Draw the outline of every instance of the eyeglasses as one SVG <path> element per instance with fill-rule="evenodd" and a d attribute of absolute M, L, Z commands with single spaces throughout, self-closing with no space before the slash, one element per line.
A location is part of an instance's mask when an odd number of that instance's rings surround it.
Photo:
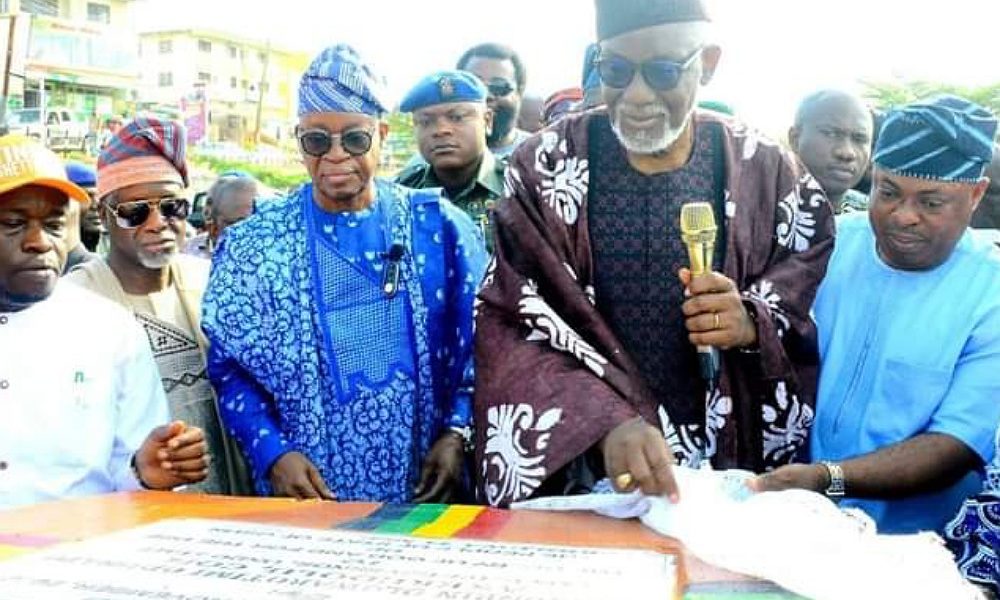
<path fill-rule="evenodd" d="M 487 82 L 486 86 L 490 96 L 501 98 L 510 95 L 516 88 L 516 86 L 506 79 L 500 78 L 495 78 Z"/>
<path fill-rule="evenodd" d="M 321 129 L 311 129 L 297 132 L 297 138 L 302 152 L 308 155 L 316 157 L 322 157 L 330 151 L 336 141 L 346 153 L 352 156 L 362 156 L 371 149 L 374 130 L 356 129 L 345 131 L 339 134 L 333 134 Z"/>
<path fill-rule="evenodd" d="M 160 214 L 164 220 L 181 220 L 186 219 L 189 213 L 189 201 L 182 198 L 165 198 L 158 200 L 139 200 L 120 203 L 114 206 L 105 204 L 110 214 L 115 217 L 117 225 L 123 229 L 135 229 L 141 226 L 147 221 L 151 214 L 154 206 L 158 208 Z"/>
<path fill-rule="evenodd" d="M 635 63 L 621 56 L 612 54 L 604 57 L 600 57 L 596 62 L 598 73 L 603 84 L 611 88 L 624 89 L 629 86 L 638 70 L 649 87 L 656 91 L 667 91 L 676 87 L 682 75 L 694 62 L 704 49 L 700 47 L 689 56 L 681 62 L 660 58 L 655 58 L 639 63 Z"/>

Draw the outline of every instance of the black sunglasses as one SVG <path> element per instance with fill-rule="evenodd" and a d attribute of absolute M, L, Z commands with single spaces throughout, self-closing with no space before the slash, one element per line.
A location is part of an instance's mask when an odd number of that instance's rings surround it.
<path fill-rule="evenodd" d="M 189 203 L 187 199 L 181 198 L 165 198 L 160 200 L 140 200 L 123 202 L 113 206 L 105 204 L 109 212 L 115 219 L 118 226 L 123 229 L 134 229 L 140 227 L 147 221 L 151 214 L 154 206 L 158 208 L 160 214 L 164 220 L 181 220 L 186 219 L 189 213 Z"/>
<path fill-rule="evenodd" d="M 704 48 L 698 48 L 692 54 L 682 61 L 678 62 L 662 58 L 655 58 L 639 63 L 635 63 L 621 56 L 612 54 L 600 57 L 596 62 L 599 76 L 603 84 L 611 88 L 624 89 L 629 86 L 638 70 L 649 87 L 656 91 L 667 91 L 676 87 L 682 75 L 694 62 Z"/>
<path fill-rule="evenodd" d="M 494 78 L 489 81 L 486 86 L 489 94 L 494 97 L 505 97 L 512 93 L 516 88 L 516 86 L 506 79 L 500 78 Z"/>
<path fill-rule="evenodd" d="M 333 134 L 321 129 L 310 129 L 297 132 L 297 138 L 302 152 L 310 156 L 321 157 L 327 154 L 333 147 L 335 140 L 345 152 L 352 156 L 360 156 L 365 154 L 371 149 L 374 130 L 356 129 L 345 131 L 339 134 Z"/>

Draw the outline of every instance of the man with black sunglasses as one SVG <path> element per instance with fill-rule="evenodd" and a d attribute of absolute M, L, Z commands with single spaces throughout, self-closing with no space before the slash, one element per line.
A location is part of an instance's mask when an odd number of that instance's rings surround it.
<path fill-rule="evenodd" d="M 760 471 L 790 462 L 803 449 L 813 416 L 816 368 L 815 330 L 808 311 L 833 245 L 833 215 L 820 186 L 780 147 L 724 115 L 696 109 L 698 88 L 711 80 L 721 54 L 701 0 L 596 0 L 598 46 L 595 64 L 607 108 L 569 116 L 522 144 L 510 158 L 505 195 L 495 210 L 496 260 L 481 289 L 476 332 L 476 419 L 482 492 L 491 504 L 503 504 L 536 495 L 588 491 L 597 480 L 607 476 L 618 490 L 677 497 L 671 465 L 734 467 Z M 711 202 L 719 228 L 710 273 L 692 278 L 680 228 L 681 207 L 693 202 Z M 721 377 L 700 377 L 697 345 L 721 350 Z"/>
<path fill-rule="evenodd" d="M 491 212 L 503 189 L 504 164 L 496 159 L 486 146 L 486 133 L 492 129 L 492 113 L 486 105 L 487 90 L 480 80 L 468 72 L 453 70 L 433 73 L 423 78 L 406 95 L 400 105 L 400 112 L 411 112 L 419 150 L 426 163 L 412 166 L 399 174 L 395 180 L 402 185 L 417 189 L 441 187 L 446 197 L 468 214 L 480 228 L 486 241 L 488 250 L 492 251 Z"/>
<path fill-rule="evenodd" d="M 517 125 L 526 84 L 526 69 L 520 57 L 512 48 L 496 43 L 483 43 L 469 49 L 458 60 L 456 68 L 460 70 L 470 72 L 480 79 L 487 87 L 488 93 L 487 103 L 493 114 L 492 128 L 487 137 L 488 148 L 499 158 L 504 159 L 512 153 L 520 143 L 530 137 L 530 133 L 519 129 Z"/>
<path fill-rule="evenodd" d="M 202 480 L 208 471 L 203 432 L 180 422 L 169 422 L 167 402 L 145 336 L 127 312 L 110 302 L 59 278 L 67 257 L 68 203 L 87 204 L 87 192 L 67 180 L 62 162 L 51 151 L 22 136 L 10 135 L 0 138 L 0 402 L 5 413 L 0 421 L 0 509 L 40 502 L 141 488 L 165 490 Z"/>
<path fill-rule="evenodd" d="M 473 299 L 487 260 L 482 238 L 470 218 L 435 190 L 412 190 L 375 176 L 381 149 L 388 132 L 381 80 L 351 47 L 340 44 L 322 51 L 300 79 L 297 139 L 311 181 L 227 232 L 217 248 L 211 281 L 205 297 L 205 330 L 212 344 L 208 371 L 220 394 L 223 418 L 248 456 L 258 494 L 307 498 L 399 502 L 450 501 L 460 493 L 471 422 Z"/>
<path fill-rule="evenodd" d="M 183 129 L 178 123 L 151 118 L 136 119 L 122 127 L 104 148 L 98 160 L 97 196 L 104 212 L 102 220 L 110 240 L 108 257 L 78 266 L 67 278 L 128 308 L 147 332 L 173 416 L 202 428 L 213 463 L 206 480 L 193 488 L 206 493 L 241 495 L 250 493 L 249 479 L 234 443 L 224 434 L 214 392 L 206 374 L 207 342 L 200 331 L 201 299 L 208 279 L 208 263 L 182 253 L 189 204 L 184 194 L 188 182 Z"/>

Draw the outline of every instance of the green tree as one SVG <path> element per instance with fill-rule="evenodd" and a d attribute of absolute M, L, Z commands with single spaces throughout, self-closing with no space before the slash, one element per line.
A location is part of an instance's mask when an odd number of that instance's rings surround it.
<path fill-rule="evenodd" d="M 903 105 L 914 101 L 928 98 L 939 94 L 948 93 L 962 97 L 991 109 L 994 113 L 1000 115 L 1000 82 L 989 85 L 977 87 L 962 86 L 924 81 L 890 81 L 888 82 L 863 82 L 866 88 L 864 96 L 869 99 L 876 108 L 886 109 Z"/>

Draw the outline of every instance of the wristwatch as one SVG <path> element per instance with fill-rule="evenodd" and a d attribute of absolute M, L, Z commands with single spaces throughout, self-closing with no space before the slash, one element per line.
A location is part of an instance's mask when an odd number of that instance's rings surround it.
<path fill-rule="evenodd" d="M 142 478 L 137 465 L 136 460 L 136 454 L 133 454 L 130 460 L 130 469 L 133 475 L 139 484 L 142 488 L 147 490 L 151 490 L 152 488 L 148 486 Z"/>
<path fill-rule="evenodd" d="M 463 445 L 463 450 L 466 452 L 472 452 L 474 448 L 473 441 L 473 434 L 472 429 L 469 425 L 463 426 L 458 426 L 452 425 L 448 427 L 448 431 L 456 434 L 461 438 Z"/>
<path fill-rule="evenodd" d="M 837 499 L 842 499 L 845 495 L 845 481 L 842 467 L 839 464 L 827 461 L 821 461 L 821 464 L 826 468 L 829 475 L 830 482 L 824 493 L 828 498 Z"/>

